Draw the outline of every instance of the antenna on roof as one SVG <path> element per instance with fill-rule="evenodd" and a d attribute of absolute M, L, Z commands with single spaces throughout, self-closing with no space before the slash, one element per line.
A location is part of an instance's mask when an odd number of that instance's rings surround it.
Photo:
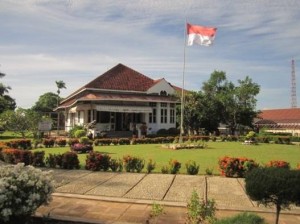
<path fill-rule="evenodd" d="M 296 79 L 295 68 L 295 64 L 294 59 L 292 59 L 291 64 L 291 107 L 293 108 L 297 108 L 297 103 L 296 86 Z"/>

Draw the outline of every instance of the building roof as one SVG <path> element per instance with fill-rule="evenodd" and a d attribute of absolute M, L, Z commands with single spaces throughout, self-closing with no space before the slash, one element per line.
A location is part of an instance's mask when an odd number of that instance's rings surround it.
<path fill-rule="evenodd" d="M 287 109 L 281 109 L 263 110 L 259 115 L 259 117 L 264 120 L 269 120 L 273 121 L 277 123 L 296 123 L 300 122 L 300 108 L 291 108 Z"/>
<path fill-rule="evenodd" d="M 76 91 L 64 99 L 60 104 L 58 108 L 63 108 L 68 107 L 74 104 L 79 101 L 94 101 L 117 100 L 124 100 L 133 101 L 133 99 L 139 101 L 144 100 L 149 102 L 154 101 L 154 97 L 159 102 L 176 102 L 173 97 L 151 96 L 150 98 L 149 94 L 145 99 L 144 93 L 146 95 L 147 91 L 153 86 L 160 82 L 162 79 L 154 80 L 126 66 L 122 64 L 118 64 L 103 74 L 99 76 Z M 139 99 L 130 96 L 130 93 L 140 93 Z M 177 92 L 180 88 L 173 86 L 169 83 L 170 86 Z"/>
<path fill-rule="evenodd" d="M 86 88 L 91 88 L 111 90 L 135 91 L 140 91 L 144 92 L 146 91 L 152 86 L 156 83 L 156 81 L 130 68 L 122 64 L 118 64 L 103 74 L 84 86 Z"/>

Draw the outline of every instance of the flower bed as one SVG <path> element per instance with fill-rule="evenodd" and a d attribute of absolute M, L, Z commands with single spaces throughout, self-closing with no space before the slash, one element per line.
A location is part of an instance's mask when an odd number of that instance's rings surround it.
<path fill-rule="evenodd" d="M 239 158 L 224 156 L 226 157 L 220 158 L 218 164 L 219 164 L 219 168 L 222 176 L 231 177 L 244 177 L 247 172 L 259 166 L 253 159 L 243 158 Z"/>
<path fill-rule="evenodd" d="M 88 153 L 92 151 L 93 151 L 93 146 L 88 144 L 77 143 L 75 144 L 70 146 L 72 152 L 81 153 Z"/>

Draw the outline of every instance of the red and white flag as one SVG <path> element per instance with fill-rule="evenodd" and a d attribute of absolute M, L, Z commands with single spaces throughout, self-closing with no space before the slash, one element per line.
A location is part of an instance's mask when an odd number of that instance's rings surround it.
<path fill-rule="evenodd" d="M 187 41 L 187 45 L 190 46 L 194 44 L 205 45 L 203 46 L 208 46 L 212 45 L 216 34 L 217 28 L 211 27 L 207 27 L 195 25 L 192 25 L 187 23 L 187 34 L 188 36 Z"/>

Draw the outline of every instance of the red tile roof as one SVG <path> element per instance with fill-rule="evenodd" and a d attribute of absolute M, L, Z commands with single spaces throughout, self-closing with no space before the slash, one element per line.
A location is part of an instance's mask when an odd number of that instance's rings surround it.
<path fill-rule="evenodd" d="M 104 89 L 113 90 L 136 91 L 140 91 L 144 92 L 148 90 L 154 83 L 155 85 L 155 80 L 152 79 L 126 66 L 122 64 L 119 64 L 114 67 L 84 86 L 86 88 L 91 88 Z"/>
<path fill-rule="evenodd" d="M 265 120 L 271 120 L 278 123 L 291 123 L 300 122 L 300 108 L 291 108 L 289 109 L 280 109 L 266 110 L 262 110 L 262 111 L 259 115 L 259 117 Z"/>

